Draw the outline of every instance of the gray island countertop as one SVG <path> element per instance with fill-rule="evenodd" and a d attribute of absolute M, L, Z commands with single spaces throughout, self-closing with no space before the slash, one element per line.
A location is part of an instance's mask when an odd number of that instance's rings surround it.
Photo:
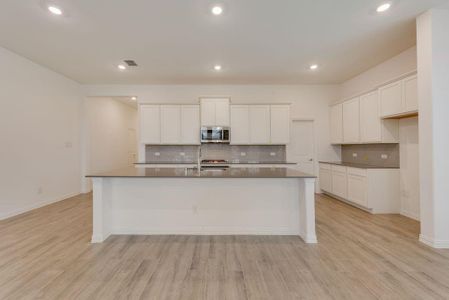
<path fill-rule="evenodd" d="M 320 163 L 343 166 L 356 168 L 367 169 L 399 169 L 399 167 L 381 166 L 376 166 L 365 164 L 356 163 L 342 162 L 335 162 L 323 161 L 319 161 L 319 163 Z"/>
<path fill-rule="evenodd" d="M 229 161 L 231 162 L 226 162 L 220 163 L 218 164 L 229 165 L 262 165 L 294 165 L 298 164 L 294 162 L 278 161 L 269 162 L 263 161 Z M 182 161 L 178 162 L 174 161 L 163 161 L 159 162 L 156 161 L 152 162 L 143 162 L 133 163 L 136 165 L 172 165 L 170 164 L 177 165 L 181 165 L 185 164 L 188 165 L 197 164 L 197 162 L 188 162 Z M 215 165 L 212 163 L 202 163 L 202 165 Z"/>
<path fill-rule="evenodd" d="M 316 176 L 304 173 L 287 167 L 273 168 L 238 168 L 216 169 L 202 169 L 199 171 L 195 168 L 157 168 L 149 167 L 143 168 L 129 167 L 127 168 L 121 169 L 109 172 L 94 174 L 85 176 L 91 178 L 99 177 L 102 178 L 316 178 Z"/>

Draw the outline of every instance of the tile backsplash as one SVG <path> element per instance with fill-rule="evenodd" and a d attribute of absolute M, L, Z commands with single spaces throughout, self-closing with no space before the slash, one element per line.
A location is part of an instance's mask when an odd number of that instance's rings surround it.
<path fill-rule="evenodd" d="M 373 166 L 388 167 L 400 167 L 399 150 L 399 144 L 363 144 L 361 145 L 342 145 L 341 149 L 342 151 L 342 162 L 364 164 Z"/>
<path fill-rule="evenodd" d="M 277 145 L 257 146 L 243 146 L 220 144 L 205 144 L 201 146 L 202 152 L 202 159 L 222 159 L 235 162 L 282 162 L 286 160 L 286 147 Z M 148 145 L 146 147 L 146 162 L 149 163 L 176 162 L 195 162 L 196 164 L 197 156 L 198 146 L 170 146 Z"/>

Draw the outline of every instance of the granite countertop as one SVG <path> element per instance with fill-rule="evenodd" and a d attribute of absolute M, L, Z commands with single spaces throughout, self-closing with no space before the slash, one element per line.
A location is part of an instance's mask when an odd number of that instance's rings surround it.
<path fill-rule="evenodd" d="M 109 172 L 89 175 L 85 177 L 116 178 L 316 178 L 316 176 L 304 173 L 287 167 L 273 168 L 238 168 L 216 169 L 206 169 L 199 171 L 195 168 L 151 168 L 153 167 L 141 168 L 130 167 Z"/>
<path fill-rule="evenodd" d="M 292 162 L 280 161 L 274 162 L 270 162 L 250 161 L 232 161 L 230 162 L 219 163 L 219 165 L 223 165 L 242 164 L 256 164 L 265 165 L 263 164 L 272 165 L 278 165 L 276 164 L 283 165 L 294 165 L 298 163 Z M 143 162 L 135 163 L 135 165 L 156 165 L 169 164 L 180 165 L 184 164 L 188 165 L 197 164 L 197 162 L 180 162 L 166 161 L 162 161 L 160 162 Z M 205 163 L 200 164 L 203 165 L 215 165 L 217 164 L 209 163 L 211 164 Z"/>
<path fill-rule="evenodd" d="M 399 167 L 378 166 L 369 165 L 365 164 L 354 163 L 342 162 L 335 162 L 323 161 L 319 161 L 320 163 L 324 163 L 329 164 L 343 166 L 356 168 L 367 169 L 399 169 Z"/>

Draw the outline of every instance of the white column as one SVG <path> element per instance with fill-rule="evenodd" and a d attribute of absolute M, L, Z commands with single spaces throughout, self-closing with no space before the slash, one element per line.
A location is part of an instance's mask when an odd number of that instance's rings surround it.
<path fill-rule="evenodd" d="M 315 178 L 305 178 L 299 179 L 300 189 L 300 207 L 299 205 L 300 213 L 300 235 L 303 240 L 307 243 L 317 243 L 317 240 L 315 226 Z"/>
<path fill-rule="evenodd" d="M 111 211 L 110 206 L 110 184 L 109 179 L 97 178 L 92 178 L 93 194 L 93 230 L 91 242 L 94 243 L 100 243 L 107 239 L 111 234 L 110 225 L 110 215 Z"/>
<path fill-rule="evenodd" d="M 449 10 L 443 9 L 433 9 L 418 17 L 417 21 L 418 75 L 419 110 L 419 127 L 420 147 L 419 151 L 420 167 L 420 186 L 421 228 L 420 241 L 435 248 L 449 248 Z"/>

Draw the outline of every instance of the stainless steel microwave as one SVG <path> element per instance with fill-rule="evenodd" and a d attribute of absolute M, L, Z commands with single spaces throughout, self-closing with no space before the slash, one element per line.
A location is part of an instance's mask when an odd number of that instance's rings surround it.
<path fill-rule="evenodd" d="M 228 127 L 217 127 L 213 126 L 215 127 L 201 127 L 201 134 L 200 132 L 201 143 L 230 143 L 230 128 Z"/>

